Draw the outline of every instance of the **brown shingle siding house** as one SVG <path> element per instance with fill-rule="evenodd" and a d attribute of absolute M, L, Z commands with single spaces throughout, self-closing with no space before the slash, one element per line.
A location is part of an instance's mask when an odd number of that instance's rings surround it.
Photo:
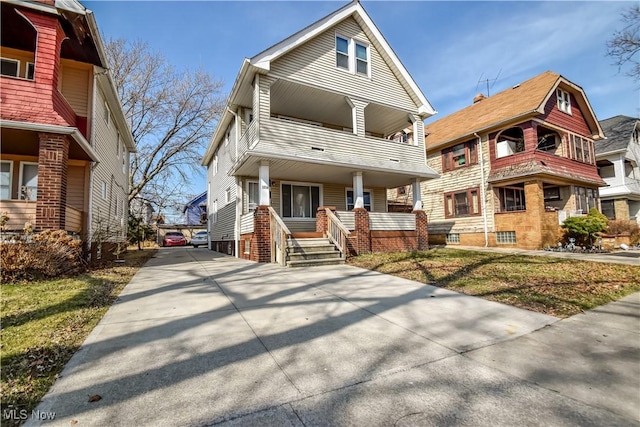
<path fill-rule="evenodd" d="M 424 206 L 429 216 L 430 240 L 432 244 L 457 243 L 469 245 L 501 245 L 525 248 L 537 248 L 556 244 L 559 237 L 559 225 L 567 216 L 583 214 L 593 207 L 599 207 L 597 188 L 605 185 L 597 172 L 593 142 L 603 138 L 602 131 L 585 94 L 581 88 L 560 75 L 549 71 L 490 97 L 478 96 L 472 105 L 425 126 L 428 165 L 441 174 L 440 178 L 422 187 Z"/>

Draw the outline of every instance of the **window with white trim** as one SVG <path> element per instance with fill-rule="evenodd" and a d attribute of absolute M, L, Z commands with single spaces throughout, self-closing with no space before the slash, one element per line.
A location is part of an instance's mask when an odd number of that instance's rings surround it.
<path fill-rule="evenodd" d="M 350 72 L 350 73 L 369 77 L 370 73 L 370 49 L 369 44 L 355 39 L 336 34 L 335 42 L 336 56 L 336 67 Z"/>
<path fill-rule="evenodd" d="M 567 92 L 563 90 L 558 88 L 557 91 L 557 105 L 559 110 L 564 112 L 568 114 L 571 114 L 571 109 L 570 94 Z"/>
<path fill-rule="evenodd" d="M 102 181 L 101 184 L 101 194 L 102 198 L 106 200 L 107 198 L 107 185 L 105 181 Z"/>
<path fill-rule="evenodd" d="M 214 157 L 213 162 L 213 175 L 215 176 L 218 172 L 218 158 L 217 153 Z"/>
<path fill-rule="evenodd" d="M 258 205 L 259 201 L 259 186 L 257 181 L 247 181 L 247 201 L 248 205 L 247 207 L 247 211 L 251 211 L 255 210 Z"/>
<path fill-rule="evenodd" d="M 37 200 L 38 174 L 38 164 L 31 162 L 20 162 L 20 183 L 19 181 L 20 188 L 20 199 L 29 200 Z"/>
<path fill-rule="evenodd" d="M 13 163 L 12 161 L 0 161 L 0 200 L 7 200 L 11 199 Z"/>
<path fill-rule="evenodd" d="M 372 199 L 372 191 L 366 188 L 363 192 L 363 196 L 364 208 L 368 211 L 372 211 L 373 206 Z M 353 210 L 355 205 L 355 201 L 354 192 L 352 188 L 348 188 L 346 191 L 346 203 L 347 211 Z"/>
<path fill-rule="evenodd" d="M 35 72 L 35 64 L 31 62 L 27 62 L 26 65 L 26 73 L 25 78 L 31 80 L 35 79 L 34 78 Z"/>
<path fill-rule="evenodd" d="M 282 218 L 316 218 L 317 209 L 320 205 L 320 186 L 316 185 L 305 185 L 281 184 L 282 214 Z"/>
<path fill-rule="evenodd" d="M 213 201 L 213 206 L 212 219 L 212 223 L 216 223 L 218 219 L 218 201 L 216 200 Z"/>
<path fill-rule="evenodd" d="M 227 204 L 231 202 L 231 196 L 232 198 L 231 189 L 230 187 L 225 190 L 225 204 Z"/>

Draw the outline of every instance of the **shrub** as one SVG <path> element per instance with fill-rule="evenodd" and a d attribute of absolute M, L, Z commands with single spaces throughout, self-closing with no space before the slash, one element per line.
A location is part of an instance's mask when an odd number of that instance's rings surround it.
<path fill-rule="evenodd" d="M 561 227 L 565 230 L 565 238 L 575 238 L 578 245 L 586 245 L 593 246 L 593 237 L 606 229 L 608 222 L 607 217 L 594 208 L 590 210 L 586 216 L 580 216 L 567 218 L 563 223 Z"/>
<path fill-rule="evenodd" d="M 85 270 L 86 264 L 82 256 L 82 242 L 75 239 L 62 230 L 46 230 L 30 237 L 30 241 L 20 240 L 14 243 L 4 242 L 0 245 L 0 259 L 2 263 L 2 270 L 1 274 L 3 283 L 21 281 L 27 281 L 45 278 L 65 277 L 77 274 Z"/>
<path fill-rule="evenodd" d="M 606 230 L 605 231 L 606 234 L 614 235 L 629 234 L 630 236 L 630 245 L 636 245 L 640 243 L 640 227 L 637 222 L 633 221 L 617 220 L 610 221 Z"/>

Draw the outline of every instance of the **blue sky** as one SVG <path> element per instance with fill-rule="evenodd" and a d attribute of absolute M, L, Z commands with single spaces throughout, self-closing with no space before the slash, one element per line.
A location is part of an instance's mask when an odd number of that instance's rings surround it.
<path fill-rule="evenodd" d="M 616 29 L 621 29 L 620 12 L 635 3 L 631 2 L 548 2 L 529 1 L 511 2 L 498 1 L 488 2 L 388 1 L 362 0 L 364 7 L 438 113 L 432 120 L 441 118 L 470 104 L 475 93 L 487 92 L 486 83 L 478 81 L 490 79 L 490 93 L 494 94 L 548 70 L 561 74 L 584 89 L 598 118 L 603 119 L 620 114 L 635 116 L 640 115 L 640 97 L 637 84 L 617 69 L 606 55 L 606 42 Z M 201 68 L 225 82 L 225 93 L 230 90 L 243 59 L 253 56 L 344 5 L 347 1 L 250 1 L 133 1 L 83 1 L 84 5 L 93 11 L 104 38 L 121 38 L 145 41 L 177 67 Z M 197 194 L 207 189 L 204 175 L 194 180 L 190 193 Z"/>

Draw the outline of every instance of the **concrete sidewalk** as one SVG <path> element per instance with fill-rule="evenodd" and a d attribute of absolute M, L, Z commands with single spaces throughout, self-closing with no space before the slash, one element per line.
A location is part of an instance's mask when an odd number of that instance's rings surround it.
<path fill-rule="evenodd" d="M 639 301 L 637 297 L 604 307 L 594 318 L 590 312 L 581 320 L 559 319 L 413 282 L 348 266 L 291 269 L 239 260 L 202 249 L 166 248 L 140 270 L 62 373 L 37 410 L 56 413 L 52 425 L 130 426 L 265 425 L 283 426 L 396 425 L 634 425 L 639 420 L 637 395 L 640 390 L 640 334 L 638 328 Z M 92 395 L 100 395 L 100 401 L 87 402 Z M 39 425 L 41 421 L 32 419 L 26 425 Z"/>

